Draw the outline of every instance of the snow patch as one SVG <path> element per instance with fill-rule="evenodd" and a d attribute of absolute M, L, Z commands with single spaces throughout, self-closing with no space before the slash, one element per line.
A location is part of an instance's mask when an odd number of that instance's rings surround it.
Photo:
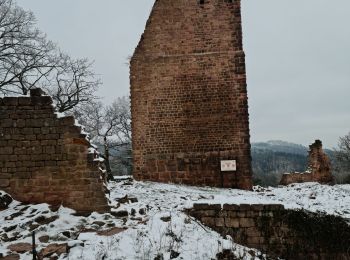
<path fill-rule="evenodd" d="M 172 254 L 179 254 L 178 259 L 211 259 L 224 249 L 232 249 L 237 256 L 243 259 L 255 259 L 248 252 L 248 248 L 235 244 L 230 237 L 223 238 L 217 233 L 185 214 L 184 209 L 192 207 L 194 203 L 227 204 L 281 204 L 290 209 L 304 209 L 315 212 L 320 211 L 350 219 L 350 185 L 342 185 L 328 186 L 315 183 L 292 184 L 286 187 L 272 188 L 254 187 L 254 191 L 246 191 L 231 189 L 224 189 L 205 187 L 194 187 L 157 183 L 131 181 L 130 176 L 118 177 L 118 182 L 109 185 L 111 206 L 116 215 L 120 211 L 127 212 L 129 216 L 116 217 L 109 214 L 92 213 L 89 217 L 76 216 L 74 210 L 62 207 L 53 212 L 47 204 L 29 205 L 23 205 L 15 200 L 9 208 L 0 212 L 0 253 L 4 255 L 8 254 L 7 246 L 13 243 L 27 242 L 31 244 L 31 227 L 36 231 L 37 238 L 44 236 L 49 236 L 49 243 L 42 243 L 37 240 L 38 252 L 50 243 L 62 243 L 66 242 L 71 249 L 69 255 L 61 255 L 59 259 L 153 259 L 158 255 L 163 255 L 164 259 L 169 260 Z M 113 228 L 121 228 L 121 232 L 111 236 L 98 235 L 98 231 L 107 231 Z M 8 237 L 18 236 L 14 242 L 1 241 L 4 229 L 13 229 L 7 232 Z M 34 227 L 40 216 L 42 220 L 52 218 L 52 222 Z M 30 254 L 21 254 L 21 259 L 30 259 Z M 121 201 L 126 195 L 130 198 L 138 199 Z M 68 231 L 70 237 L 66 236 Z"/>

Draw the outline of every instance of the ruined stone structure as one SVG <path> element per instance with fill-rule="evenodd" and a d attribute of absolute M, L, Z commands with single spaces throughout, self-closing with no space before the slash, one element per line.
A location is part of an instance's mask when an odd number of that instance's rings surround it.
<path fill-rule="evenodd" d="M 252 187 L 250 144 L 245 64 L 245 56 L 242 46 L 242 34 L 240 1 L 218 0 L 156 0 L 144 33 L 131 61 L 131 92 L 134 176 L 138 180 L 147 180 L 180 183 L 192 185 L 204 185 L 248 189 Z M 236 160 L 237 171 L 222 172 L 220 166 L 220 160 Z"/>
<path fill-rule="evenodd" d="M 308 158 L 309 164 L 307 171 L 300 173 L 285 173 L 282 177 L 281 182 L 280 180 L 280 185 L 288 185 L 292 183 L 314 182 L 318 182 L 322 184 L 332 184 L 334 181 L 331 171 L 331 166 L 330 161 L 328 157 L 324 152 L 322 148 L 322 143 L 320 140 L 316 140 L 315 143 L 309 146 L 310 149 Z"/>
<path fill-rule="evenodd" d="M 235 205 L 226 204 L 222 205 L 195 204 L 193 209 L 189 209 L 188 213 L 199 220 L 205 225 L 210 227 L 225 237 L 228 235 L 232 237 L 234 242 L 252 248 L 256 248 L 267 254 L 273 259 L 303 259 L 308 260 L 349 259 L 350 231 L 350 227 L 345 219 L 340 217 L 298 210 L 287 210 L 281 205 L 264 205 L 260 204 L 252 205 L 247 204 Z M 230 258 L 228 253 L 228 257 L 223 259 L 237 259 L 235 258 Z"/>
<path fill-rule="evenodd" d="M 74 117 L 57 118 L 52 105 L 52 99 L 48 96 L 41 96 L 41 89 L 31 90 L 31 97 L 10 97 L 0 98 L 0 190 L 4 190 L 20 201 L 30 203 L 47 203 L 55 205 L 63 204 L 80 212 L 89 212 L 94 211 L 103 212 L 109 209 L 103 189 L 103 183 L 98 165 L 95 159 L 96 155 L 89 152 L 90 143 L 86 140 L 86 136 L 81 133 L 81 128 L 75 125 Z"/>

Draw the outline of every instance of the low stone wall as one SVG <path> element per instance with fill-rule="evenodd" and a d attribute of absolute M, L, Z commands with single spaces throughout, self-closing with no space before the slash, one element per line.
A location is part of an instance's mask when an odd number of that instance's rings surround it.
<path fill-rule="evenodd" d="M 195 204 L 193 208 L 188 211 L 189 214 L 199 220 L 205 225 L 213 229 L 224 236 L 229 235 L 233 238 L 234 242 L 245 246 L 258 249 L 270 256 L 274 258 L 280 257 L 284 259 L 350 259 L 350 227 L 346 221 L 339 217 L 295 210 L 287 210 L 281 205 L 230 205 L 226 204 L 221 207 L 221 205 Z"/>
<path fill-rule="evenodd" d="M 51 96 L 41 96 L 41 90 L 37 89 L 31 92 L 31 97 L 10 97 L 0 98 L 0 189 L 9 193 L 15 199 L 27 203 L 47 203 L 55 205 L 63 204 L 80 212 L 89 212 L 94 211 L 103 212 L 109 209 L 105 195 L 98 163 L 95 159 L 96 155 L 89 152 L 90 143 L 86 140 L 86 136 L 81 133 L 81 128 L 75 125 L 74 117 L 57 118 L 52 103 Z"/>
<path fill-rule="evenodd" d="M 284 173 L 282 176 L 280 183 L 280 185 L 284 185 L 284 186 L 295 183 L 316 182 L 314 181 L 316 181 L 311 173 L 312 172 L 304 172 L 302 173 L 296 172 L 292 173 Z"/>

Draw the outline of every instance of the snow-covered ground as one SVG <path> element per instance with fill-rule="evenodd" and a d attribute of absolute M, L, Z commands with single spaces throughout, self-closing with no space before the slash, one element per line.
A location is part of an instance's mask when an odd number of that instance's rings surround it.
<path fill-rule="evenodd" d="M 215 232 L 205 227 L 192 218 L 188 217 L 182 210 L 200 202 L 206 203 L 253 204 L 270 204 L 274 203 L 283 204 L 287 208 L 303 208 L 314 212 L 321 211 L 341 216 L 350 220 L 350 185 L 325 186 L 314 183 L 297 184 L 280 188 L 267 188 L 256 187 L 254 192 L 229 189 L 204 188 L 123 180 L 110 185 L 110 197 L 112 209 L 117 214 L 100 214 L 94 213 L 87 217 L 75 216 L 72 210 L 62 207 L 56 211 L 52 211 L 47 204 L 31 205 L 22 205 L 18 202 L 11 203 L 8 209 L 0 212 L 0 254 L 6 255 L 10 253 L 7 247 L 12 244 L 22 242 L 31 243 L 31 230 L 35 230 L 37 239 L 37 252 L 51 243 L 68 243 L 70 250 L 68 254 L 61 255 L 59 259 L 189 259 L 215 259 L 216 254 L 224 249 L 234 249 L 237 255 L 245 259 L 255 259 L 250 254 L 250 249 L 237 245 L 228 238 L 223 238 Z M 32 259 L 29 253 L 23 253 L 20 259 Z M 48 235 L 49 241 L 39 242 L 38 238 Z"/>

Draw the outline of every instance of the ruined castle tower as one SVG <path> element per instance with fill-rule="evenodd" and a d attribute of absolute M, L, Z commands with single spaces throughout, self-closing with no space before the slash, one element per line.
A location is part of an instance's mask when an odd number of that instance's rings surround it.
<path fill-rule="evenodd" d="M 288 185 L 293 183 L 314 182 L 318 182 L 322 184 L 334 184 L 334 178 L 331 171 L 331 163 L 329 158 L 322 148 L 322 142 L 319 140 L 315 140 L 315 142 L 309 146 L 308 164 L 308 168 L 305 172 L 301 173 L 296 172 L 292 173 L 287 173 L 283 174 L 279 185 Z"/>
<path fill-rule="evenodd" d="M 145 30 L 131 61 L 131 89 L 134 177 L 138 180 L 146 180 L 221 187 L 232 187 L 246 189 L 251 189 L 251 160 L 245 64 L 245 56 L 242 46 L 241 12 L 239 0 L 156 0 Z"/>

